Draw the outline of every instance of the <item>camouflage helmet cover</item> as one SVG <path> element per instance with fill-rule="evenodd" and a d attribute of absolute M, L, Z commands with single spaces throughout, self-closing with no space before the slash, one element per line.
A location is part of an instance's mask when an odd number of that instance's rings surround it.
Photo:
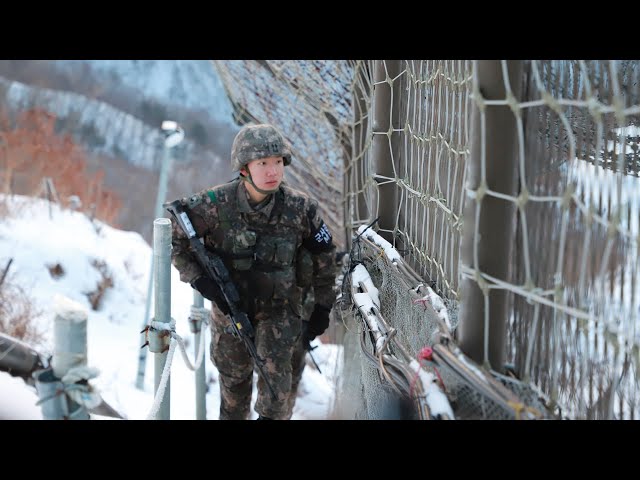
<path fill-rule="evenodd" d="M 233 142 L 231 156 L 231 163 L 232 171 L 238 171 L 249 163 L 250 161 L 261 158 L 274 157 L 283 157 L 285 167 L 291 163 L 291 152 L 289 146 L 283 137 L 276 128 L 269 124 L 245 125 L 238 133 Z"/>

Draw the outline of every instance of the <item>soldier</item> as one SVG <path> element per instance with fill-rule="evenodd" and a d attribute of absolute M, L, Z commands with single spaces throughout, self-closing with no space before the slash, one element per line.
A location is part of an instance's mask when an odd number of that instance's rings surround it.
<path fill-rule="evenodd" d="M 255 330 L 255 343 L 258 354 L 265 362 L 264 371 L 277 396 L 274 401 L 261 375 L 258 379 L 258 395 L 255 407 L 260 419 L 291 419 L 298 384 L 304 367 L 303 356 L 298 355 L 301 347 L 328 329 L 329 315 L 335 296 L 333 292 L 335 248 L 330 231 L 319 215 L 316 201 L 284 184 L 284 167 L 291 163 L 291 150 L 281 134 L 270 124 L 244 126 L 234 139 L 231 155 L 232 170 L 239 171 L 239 176 L 231 182 L 202 191 L 181 201 L 189 210 L 192 224 L 207 249 L 221 256 L 240 295 L 240 308 L 246 312 Z M 219 419 L 248 419 L 252 393 L 253 361 L 241 340 L 226 332 L 228 308 L 218 285 L 205 275 L 192 255 L 185 234 L 173 220 L 172 260 L 182 279 L 212 302 L 212 329 L 211 358 L 219 373 L 221 399 Z M 313 286 L 315 303 L 308 321 L 302 321 L 300 292 Z"/>

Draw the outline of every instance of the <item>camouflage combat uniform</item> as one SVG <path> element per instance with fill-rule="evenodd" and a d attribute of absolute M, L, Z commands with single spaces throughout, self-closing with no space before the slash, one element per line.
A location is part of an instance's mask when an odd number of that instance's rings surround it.
<path fill-rule="evenodd" d="M 240 295 L 240 306 L 248 315 L 256 331 L 255 342 L 258 355 L 266 361 L 264 370 L 277 395 L 277 402 L 272 399 L 262 377 L 258 377 L 258 397 L 255 408 L 260 415 L 274 419 L 287 419 L 291 417 L 295 396 L 304 365 L 304 352 L 301 348 L 300 288 L 313 287 L 315 302 L 329 307 L 333 304 L 334 260 L 335 251 L 328 228 L 319 216 L 316 202 L 304 194 L 282 184 L 278 190 L 255 208 L 251 206 L 243 181 L 237 180 L 206 190 L 183 200 L 184 205 L 189 207 L 192 224 L 207 249 L 220 255 L 228 269 Z M 253 362 L 242 341 L 225 332 L 229 321 L 214 305 L 212 328 L 211 357 L 219 372 L 221 395 L 220 419 L 248 419 L 252 389 Z M 202 269 L 191 254 L 186 236 L 173 220 L 172 258 L 182 281 L 190 283 L 202 274 Z"/>

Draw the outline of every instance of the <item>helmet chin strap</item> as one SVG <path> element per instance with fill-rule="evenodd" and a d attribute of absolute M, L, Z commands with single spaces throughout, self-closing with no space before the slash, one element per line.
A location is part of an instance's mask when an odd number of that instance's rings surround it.
<path fill-rule="evenodd" d="M 277 192 L 279 188 L 279 187 L 274 189 L 268 190 L 264 190 L 256 186 L 251 177 L 250 171 L 246 167 L 245 169 L 247 173 L 248 174 L 244 175 L 240 172 L 240 178 L 244 181 L 248 183 L 258 192 L 264 195 L 269 195 Z"/>

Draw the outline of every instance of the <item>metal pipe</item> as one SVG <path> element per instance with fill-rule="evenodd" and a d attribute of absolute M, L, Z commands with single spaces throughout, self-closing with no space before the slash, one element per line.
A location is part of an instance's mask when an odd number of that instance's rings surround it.
<path fill-rule="evenodd" d="M 353 220 L 362 221 L 370 219 L 372 214 L 367 204 L 365 191 L 366 185 L 366 166 L 370 160 L 366 154 L 369 124 L 368 113 L 370 107 L 367 102 L 371 95 L 370 86 L 371 79 L 367 62 L 359 64 L 356 73 L 356 81 L 354 81 L 353 137 L 351 143 L 351 158 L 344 157 L 344 167 L 345 171 L 344 182 L 345 207 L 344 211 L 345 225 L 345 249 L 350 251 L 353 232 Z"/>
<path fill-rule="evenodd" d="M 374 105 L 373 118 L 372 158 L 378 175 L 392 179 L 396 177 L 395 173 L 394 162 L 399 166 L 399 148 L 400 132 L 392 132 L 399 127 L 399 116 L 400 94 L 396 78 L 400 73 L 401 61 L 395 60 L 383 60 L 375 62 L 374 80 L 376 84 L 373 93 L 373 101 Z M 380 229 L 393 232 L 396 228 L 396 219 L 398 208 L 398 190 L 395 182 L 389 182 L 382 180 L 378 187 L 378 212 Z M 378 233 L 393 245 L 393 233 L 383 231 Z"/>
<path fill-rule="evenodd" d="M 206 420 L 206 391 L 205 368 L 206 360 L 205 357 L 195 372 L 196 402 L 196 420 Z M 202 328 L 202 321 L 198 318 L 196 319 L 192 319 L 191 326 L 194 332 L 195 352 L 195 358 L 198 358 L 200 346 L 204 332 Z M 197 308 L 204 308 L 204 300 L 200 293 L 194 289 L 193 294 L 193 306 Z"/>
<path fill-rule="evenodd" d="M 61 380 L 72 368 L 87 367 L 87 312 L 81 305 L 65 297 L 56 297 L 55 301 L 54 336 L 54 351 L 51 363 L 52 368 L 34 372 L 34 378 L 44 419 L 51 420 L 89 420 L 89 413 L 85 407 L 76 403 L 65 393 L 65 389 L 73 388 L 73 385 L 64 384 Z"/>
<path fill-rule="evenodd" d="M 19 376 L 27 380 L 37 370 L 44 368 L 41 354 L 27 344 L 6 334 L 0 333 L 0 371 L 4 371 L 14 376 Z"/>
<path fill-rule="evenodd" d="M 72 368 L 87 366 L 87 312 L 83 307 L 70 299 L 63 297 L 56 297 L 56 312 L 54 320 L 54 350 L 53 357 L 51 362 L 54 375 L 60 379 Z"/>
<path fill-rule="evenodd" d="M 169 169 L 169 165 L 171 161 L 170 151 L 166 146 L 163 150 L 163 156 L 161 164 L 161 169 L 155 208 L 154 218 L 156 219 L 164 216 L 162 210 L 162 203 L 164 202 L 166 193 L 166 184 L 168 177 L 167 173 Z M 142 328 L 144 330 L 147 326 L 149 322 L 149 314 L 152 296 L 153 296 L 154 262 L 154 255 L 152 255 L 150 265 L 149 277 Z M 138 370 L 136 381 L 136 387 L 141 390 L 143 389 L 146 364 L 146 360 L 147 348 L 141 348 L 139 354 Z M 141 345 L 145 344 L 145 334 L 141 333 Z"/>
<path fill-rule="evenodd" d="M 170 323 L 171 319 L 171 221 L 166 218 L 158 218 L 154 221 L 153 252 L 155 265 L 154 274 L 154 282 L 155 286 L 154 293 L 155 300 L 154 305 L 154 322 Z M 162 375 L 166 362 L 169 339 L 167 335 L 162 335 L 166 348 L 161 352 L 155 353 L 155 372 L 154 393 L 158 391 Z M 168 420 L 170 416 L 170 375 L 165 389 L 164 396 L 155 419 L 160 420 Z"/>
<path fill-rule="evenodd" d="M 481 95 L 483 99 L 475 98 L 472 122 L 472 143 L 466 189 L 470 192 L 464 210 L 464 229 L 461 250 L 462 264 L 474 270 L 477 274 L 474 278 L 464 277 L 461 288 L 462 298 L 460 310 L 459 343 L 461 350 L 475 361 L 500 372 L 504 370 L 506 328 L 508 308 L 506 291 L 502 289 L 488 289 L 483 280 L 478 283 L 479 273 L 485 273 L 508 281 L 512 246 L 515 238 L 515 203 L 487 195 L 479 195 L 485 188 L 508 195 L 517 196 L 518 148 L 517 117 L 508 105 L 483 105 L 482 100 L 505 100 L 506 88 L 500 61 L 479 61 L 474 64 L 478 83 L 473 95 Z M 516 99 L 520 97 L 521 87 L 522 61 L 508 61 L 507 68 L 511 89 Z M 482 165 L 483 153 L 486 163 L 484 176 L 486 183 L 482 185 Z M 485 308 L 489 308 L 488 332 L 485 331 Z M 474 255 L 476 241 L 478 253 L 476 266 Z M 488 335 L 488 347 L 485 352 L 485 335 Z M 484 114 L 484 130 L 482 119 Z"/>

